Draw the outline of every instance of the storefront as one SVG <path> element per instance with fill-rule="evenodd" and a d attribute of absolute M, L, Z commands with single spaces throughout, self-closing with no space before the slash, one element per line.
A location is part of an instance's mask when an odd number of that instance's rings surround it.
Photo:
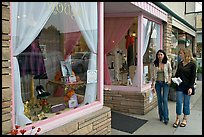
<path fill-rule="evenodd" d="M 155 55 L 158 49 L 163 49 L 163 24 L 167 22 L 167 13 L 155 5 L 151 2 L 132 2 L 122 3 L 118 2 L 116 3 L 106 2 L 104 8 L 105 6 L 105 33 L 104 38 L 105 42 L 104 46 L 105 62 L 104 69 L 105 73 L 104 80 L 105 85 L 104 88 L 105 104 L 115 110 L 129 113 L 144 114 L 156 106 L 156 96 L 152 102 L 148 100 L 151 82 L 152 64 L 155 58 Z"/>
<path fill-rule="evenodd" d="M 10 41 L 11 52 L 11 65 L 12 87 L 12 124 L 14 129 L 16 124 L 27 131 L 27 135 L 31 131 L 33 126 L 42 128 L 40 134 L 110 134 L 110 109 L 103 106 L 103 44 L 103 3 L 99 2 L 37 2 L 10 2 L 11 42 Z M 103 126 L 98 123 L 98 120 L 105 124 Z M 103 118 L 100 121 L 98 117 Z"/>
<path fill-rule="evenodd" d="M 170 34 L 169 35 L 171 39 L 170 45 L 169 46 L 169 50 L 168 52 L 170 57 L 172 61 L 173 75 L 174 76 L 176 69 L 177 64 L 179 60 L 178 57 L 178 52 L 180 49 L 181 48 L 187 48 L 191 49 L 192 53 L 196 53 L 196 49 L 198 48 L 196 40 L 196 30 L 194 26 L 193 26 L 195 22 L 195 15 L 184 14 L 176 7 L 182 7 L 187 8 L 185 7 L 184 7 L 186 3 L 180 3 L 174 6 L 175 5 L 171 5 L 171 2 L 154 2 L 155 4 L 156 5 L 167 12 L 168 12 L 169 20 L 169 30 Z M 188 10 L 194 10 L 195 8 L 194 4 L 192 4 L 188 3 Z"/>

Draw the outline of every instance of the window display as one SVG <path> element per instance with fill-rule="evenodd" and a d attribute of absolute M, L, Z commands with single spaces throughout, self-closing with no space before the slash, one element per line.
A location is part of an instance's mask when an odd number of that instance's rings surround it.
<path fill-rule="evenodd" d="M 29 39 L 32 42 L 27 47 L 26 42 L 22 44 L 15 44 L 22 46 L 22 51 L 17 56 L 20 73 L 16 73 L 15 75 L 20 77 L 21 81 L 15 81 L 15 89 L 20 89 L 15 91 L 15 103 L 16 124 L 21 126 L 39 121 L 45 119 L 50 118 L 61 113 L 64 113 L 93 102 L 97 100 L 98 84 L 98 68 L 97 63 L 98 53 L 98 15 L 97 2 L 90 3 L 70 2 L 59 2 L 47 3 L 41 2 L 43 3 L 25 3 L 24 10 L 19 8 L 18 16 L 19 22 L 23 24 L 22 28 L 25 27 L 27 33 L 16 32 L 15 35 L 24 35 L 23 40 Z M 87 82 L 88 80 L 87 72 L 92 72 L 91 75 L 95 82 Z M 39 9 L 46 11 L 41 18 L 37 20 L 39 16 Z M 32 11 L 29 11 L 29 17 L 23 12 L 29 9 L 28 8 L 33 6 Z M 34 6 L 39 6 L 37 11 Z M 20 41 L 14 41 L 17 39 L 13 39 L 14 43 Z M 17 82 L 21 83 L 19 88 Z M 21 17 L 26 19 L 22 20 L 21 21 Z M 22 111 L 18 111 L 19 107 Z M 21 115 L 25 115 L 25 117 L 21 117 Z M 16 91 L 20 92 L 18 95 Z M 30 21 L 31 17 L 33 22 Z M 37 22 L 43 22 L 40 24 Z M 22 107 L 23 104 L 24 110 Z"/>

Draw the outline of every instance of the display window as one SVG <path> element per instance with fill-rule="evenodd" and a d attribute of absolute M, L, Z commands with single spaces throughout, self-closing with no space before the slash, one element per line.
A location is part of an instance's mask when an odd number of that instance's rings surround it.
<path fill-rule="evenodd" d="M 131 86 L 134 77 L 135 71 L 135 69 L 137 65 L 137 39 L 138 21 L 138 17 L 106 17 L 105 20 L 105 66 L 104 64 L 105 70 L 105 84 L 119 85 L 122 86 Z M 110 76 L 110 81 L 109 79 Z"/>
<path fill-rule="evenodd" d="M 178 61 L 179 61 L 178 54 L 179 49 L 178 44 L 178 29 L 174 27 L 172 27 L 171 43 L 171 55 L 170 53 L 171 57 L 170 55 L 171 59 L 171 63 L 172 67 L 173 75 L 174 76 L 176 72 Z"/>
<path fill-rule="evenodd" d="M 107 85 L 111 84 L 112 85 L 138 87 L 140 87 L 140 82 L 142 83 L 141 85 L 145 85 L 151 82 L 151 71 L 153 63 L 155 59 L 156 52 L 161 48 L 162 48 L 161 43 L 162 39 L 161 34 L 162 30 L 161 29 L 162 23 L 159 21 L 154 21 L 144 16 L 139 15 L 135 17 L 126 18 L 123 22 L 123 17 L 119 17 L 115 18 L 113 17 L 105 18 L 105 51 L 106 55 L 105 56 L 107 61 L 107 68 L 105 65 L 105 84 Z M 142 78 L 141 81 L 138 79 L 141 73 Z M 110 75 L 110 81 L 109 83 L 108 74 Z M 121 31 L 116 31 L 119 27 Z M 114 24 L 114 26 L 111 27 L 111 24 Z M 106 71 L 106 67 L 107 69 L 108 67 L 108 71 Z M 141 71 L 140 66 L 143 70 Z M 143 66 L 141 67 L 141 63 Z"/>
<path fill-rule="evenodd" d="M 186 34 L 186 47 L 192 49 L 190 50 L 195 51 L 193 50 L 194 44 L 194 37 L 188 34 Z"/>
<path fill-rule="evenodd" d="M 142 80 L 144 84 L 146 84 L 150 83 L 152 74 L 153 63 L 156 57 L 156 53 L 160 48 L 161 50 L 161 37 L 160 24 L 157 23 L 146 18 L 143 18 L 143 48 L 142 52 L 143 58 L 143 80 Z"/>
<path fill-rule="evenodd" d="M 11 10 L 12 16 L 11 20 L 12 24 L 11 35 L 12 35 L 11 42 L 13 56 L 12 60 L 13 64 L 14 82 L 14 124 L 16 125 L 23 126 L 37 123 L 38 122 L 52 121 L 57 120 L 57 116 L 62 119 L 58 121 L 66 122 L 76 117 L 77 116 L 67 118 L 69 114 L 76 113 L 80 110 L 86 109 L 88 105 L 100 100 L 98 96 L 99 72 L 98 66 L 99 62 L 98 53 L 99 46 L 98 31 L 98 2 L 24 2 L 22 3 L 11 3 Z"/>

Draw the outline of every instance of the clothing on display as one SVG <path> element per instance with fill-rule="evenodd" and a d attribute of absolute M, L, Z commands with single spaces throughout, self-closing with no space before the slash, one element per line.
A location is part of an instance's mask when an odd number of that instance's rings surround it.
<path fill-rule="evenodd" d="M 128 68 L 130 67 L 128 66 L 134 65 L 133 54 L 133 45 L 129 45 L 131 46 L 128 46 L 127 55 L 127 60 Z"/>
<path fill-rule="evenodd" d="M 37 37 L 25 50 L 21 53 L 20 54 L 18 57 L 19 66 L 20 72 L 21 77 L 27 74 L 30 74 L 36 76 L 41 76 L 47 73 L 46 72 L 46 71 L 44 63 L 43 55 L 40 48 L 39 44 L 39 40 Z"/>
<path fill-rule="evenodd" d="M 39 84 L 40 85 L 36 86 L 36 92 L 38 93 L 37 98 L 41 98 L 46 97 L 50 95 L 50 93 L 45 91 L 43 86 L 40 83 L 40 79 L 48 79 L 45 66 L 44 61 L 43 55 L 40 48 L 39 43 L 39 37 L 38 37 L 18 56 L 19 68 L 20 72 L 20 76 L 22 77 L 26 75 L 33 75 L 34 77 L 34 79 L 39 79 Z M 33 92 L 32 94 L 34 94 Z"/>
<path fill-rule="evenodd" d="M 127 35 L 126 38 L 126 48 L 127 50 L 130 45 L 134 45 L 134 37 L 129 35 Z"/>
<path fill-rule="evenodd" d="M 127 35 L 126 38 L 126 42 L 127 56 L 127 61 L 128 67 L 132 65 L 134 65 L 133 54 L 133 49 L 134 41 L 134 37 L 129 35 Z"/>

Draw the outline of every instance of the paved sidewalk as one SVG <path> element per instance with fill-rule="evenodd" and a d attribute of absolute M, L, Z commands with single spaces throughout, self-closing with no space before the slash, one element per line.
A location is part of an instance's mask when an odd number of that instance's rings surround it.
<path fill-rule="evenodd" d="M 172 126 L 175 120 L 176 114 L 176 103 L 173 101 L 169 101 L 169 121 L 168 125 L 166 125 L 162 122 L 160 122 L 158 118 L 157 107 L 152 110 L 145 115 L 141 115 L 129 114 L 128 115 L 139 118 L 148 120 L 148 122 L 146 123 L 136 131 L 132 134 L 120 131 L 113 129 L 111 135 L 202 135 L 202 81 L 197 81 L 196 93 L 195 95 L 191 97 L 191 113 L 188 117 L 188 119 L 186 127 L 181 127 L 175 128 Z"/>

